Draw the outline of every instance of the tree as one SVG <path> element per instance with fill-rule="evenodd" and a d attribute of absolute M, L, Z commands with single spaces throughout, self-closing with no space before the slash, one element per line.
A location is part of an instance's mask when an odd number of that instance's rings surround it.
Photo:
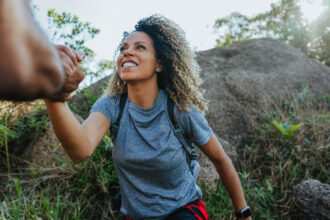
<path fill-rule="evenodd" d="M 330 66 L 330 0 L 324 0 L 324 4 L 326 8 L 325 10 L 317 20 L 311 24 L 310 32 L 311 38 L 310 44 L 309 47 L 308 55 L 321 61 L 327 65 Z"/>
<path fill-rule="evenodd" d="M 217 19 L 214 25 L 214 29 L 221 34 L 217 40 L 217 46 L 227 46 L 247 39 L 265 37 L 269 37 L 281 40 L 299 49 L 311 57 L 318 59 L 325 64 L 330 66 L 330 9 L 329 11 L 330 0 L 324 0 L 325 10 L 316 22 L 310 23 L 303 17 L 299 3 L 302 0 L 280 0 L 279 2 L 272 4 L 270 10 L 252 17 L 249 17 L 239 13 L 235 12 L 224 18 Z"/>
<path fill-rule="evenodd" d="M 100 30 L 94 27 L 88 22 L 84 22 L 80 21 L 78 16 L 72 14 L 67 12 L 58 13 L 53 8 L 48 11 L 48 34 L 50 37 L 52 42 L 57 43 L 64 44 L 84 54 L 85 58 L 81 65 L 86 76 L 89 81 L 85 82 L 84 85 L 89 85 L 93 83 L 101 77 L 104 77 L 106 73 L 107 73 L 114 68 L 114 62 L 109 60 L 102 60 L 98 62 L 95 61 L 95 53 L 93 50 L 86 46 L 86 41 L 94 38 L 100 31 Z"/>

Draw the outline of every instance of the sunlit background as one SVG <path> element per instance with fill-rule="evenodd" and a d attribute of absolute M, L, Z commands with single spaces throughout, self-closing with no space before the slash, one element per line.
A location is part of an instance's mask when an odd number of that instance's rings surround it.
<path fill-rule="evenodd" d="M 163 1 L 147 0 L 131 1 L 125 0 L 121 1 L 107 0 L 96 0 L 92 1 L 88 0 L 34 0 L 33 2 L 37 7 L 36 17 L 43 28 L 47 30 L 47 10 L 54 9 L 59 12 L 70 12 L 75 15 L 79 16 L 81 21 L 88 22 L 102 31 L 94 38 L 85 44 L 96 52 L 96 59 L 112 59 L 116 47 L 121 38 L 123 31 L 127 31 L 132 30 L 136 22 L 142 18 L 157 13 L 161 14 L 171 19 L 180 25 L 186 33 L 186 36 L 194 50 L 206 50 L 216 46 L 216 39 L 218 35 L 214 33 L 213 26 L 216 19 L 226 16 L 234 12 L 239 12 L 247 16 L 252 16 L 271 9 L 271 4 L 277 2 L 276 0 L 233 0 L 229 1 L 211 0 L 196 1 L 188 0 L 169 0 Z M 310 22 L 316 19 L 321 13 L 324 8 L 322 4 L 322 0 L 303 0 L 301 3 L 301 9 L 303 14 Z"/>

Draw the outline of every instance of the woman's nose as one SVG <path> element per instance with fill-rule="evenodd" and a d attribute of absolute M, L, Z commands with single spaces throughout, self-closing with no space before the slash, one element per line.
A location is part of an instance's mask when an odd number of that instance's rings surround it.
<path fill-rule="evenodd" d="M 134 55 L 133 54 L 130 48 L 127 48 L 124 52 L 124 56 L 126 57 Z"/>

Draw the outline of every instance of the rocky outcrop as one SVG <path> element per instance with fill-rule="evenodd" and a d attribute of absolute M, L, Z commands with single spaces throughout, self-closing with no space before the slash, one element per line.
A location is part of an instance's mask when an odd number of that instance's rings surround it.
<path fill-rule="evenodd" d="M 311 95 L 330 94 L 330 68 L 322 64 L 318 61 L 309 58 L 298 50 L 288 45 L 277 40 L 269 39 L 254 39 L 241 42 L 229 47 L 221 47 L 197 53 L 197 60 L 201 67 L 201 76 L 206 97 L 209 101 L 209 111 L 207 114 L 207 118 L 211 126 L 218 135 L 231 143 L 234 143 L 241 140 L 248 131 L 251 125 L 251 119 L 258 117 L 261 113 L 270 108 L 273 102 L 279 98 L 288 99 L 301 92 L 303 88 L 307 88 Z"/>
<path fill-rule="evenodd" d="M 294 200 L 297 208 L 301 214 L 301 219 L 316 220 L 330 220 L 330 184 L 323 184 L 317 180 L 311 179 L 302 182 L 294 187 Z"/>

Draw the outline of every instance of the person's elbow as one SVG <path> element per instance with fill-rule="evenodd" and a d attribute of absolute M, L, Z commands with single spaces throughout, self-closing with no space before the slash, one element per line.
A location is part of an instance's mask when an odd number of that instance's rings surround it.
<path fill-rule="evenodd" d="M 70 157 L 72 161 L 76 164 L 80 163 L 86 160 L 92 156 L 92 154 L 83 154 L 78 156 L 72 157 Z"/>
<path fill-rule="evenodd" d="M 80 148 L 76 148 L 76 150 L 67 151 L 68 154 L 71 159 L 74 163 L 79 163 L 84 161 L 92 156 L 93 152 L 92 148 L 90 144 L 89 140 L 79 143 L 75 143 L 78 145 L 76 146 L 81 146 Z M 64 148 L 67 149 L 71 149 L 68 147 Z M 86 144 L 87 143 L 89 144 Z"/>

